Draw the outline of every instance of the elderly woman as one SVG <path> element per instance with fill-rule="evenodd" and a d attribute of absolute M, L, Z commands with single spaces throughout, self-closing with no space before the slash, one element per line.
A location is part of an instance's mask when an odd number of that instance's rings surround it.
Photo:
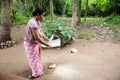
<path fill-rule="evenodd" d="M 41 8 L 36 8 L 34 12 L 33 10 L 33 18 L 29 20 L 29 21 L 26 28 L 26 32 L 24 40 L 24 45 L 27 56 L 31 70 L 32 70 L 32 73 L 31 78 L 35 78 L 40 77 L 43 73 L 43 67 L 41 59 L 41 51 L 40 44 L 42 44 L 48 47 L 49 49 L 50 47 L 51 46 L 47 43 L 41 40 L 42 37 L 48 40 L 49 40 L 44 34 L 42 31 L 41 26 L 41 22 L 43 21 L 44 17 L 44 10 Z"/>

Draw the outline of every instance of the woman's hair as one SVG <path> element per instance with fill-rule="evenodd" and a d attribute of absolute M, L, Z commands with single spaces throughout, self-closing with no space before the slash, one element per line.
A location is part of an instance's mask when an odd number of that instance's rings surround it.
<path fill-rule="evenodd" d="M 38 8 L 35 9 L 35 11 L 33 11 L 32 15 L 35 16 L 38 14 L 40 15 L 44 13 L 44 10 L 43 9 L 38 7 Z"/>

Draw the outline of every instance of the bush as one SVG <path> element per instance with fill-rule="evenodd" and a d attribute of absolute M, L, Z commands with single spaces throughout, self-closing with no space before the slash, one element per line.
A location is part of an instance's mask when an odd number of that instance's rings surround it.
<path fill-rule="evenodd" d="M 21 14 L 16 13 L 16 19 L 12 19 L 11 22 L 12 25 L 20 25 L 27 24 L 27 23 L 30 18 L 25 16 L 19 15 Z"/>
<path fill-rule="evenodd" d="M 118 15 L 112 14 L 111 16 L 107 17 L 105 21 L 110 24 L 119 24 L 120 22 L 120 16 Z"/>
<path fill-rule="evenodd" d="M 120 22 L 120 15 L 113 14 L 111 15 L 105 19 L 106 25 L 106 26 L 110 27 L 111 30 L 114 31 L 117 38 L 120 39 L 120 30 L 119 26 Z"/>
<path fill-rule="evenodd" d="M 49 38 L 52 34 L 56 37 L 53 38 L 61 38 L 61 42 L 62 46 L 66 44 L 71 42 L 72 40 L 73 42 L 73 38 L 75 35 L 74 34 L 76 30 L 75 28 L 71 27 L 68 26 L 67 23 L 66 23 L 62 21 L 56 20 L 53 20 L 49 21 L 45 21 L 47 22 L 42 25 L 43 27 L 43 31 Z"/>

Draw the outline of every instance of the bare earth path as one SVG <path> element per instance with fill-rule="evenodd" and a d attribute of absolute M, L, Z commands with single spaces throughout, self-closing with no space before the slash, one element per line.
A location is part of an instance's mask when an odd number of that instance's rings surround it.
<path fill-rule="evenodd" d="M 37 80 L 120 80 L 120 45 L 119 43 L 117 44 L 109 42 L 99 42 L 94 40 L 90 40 L 78 39 L 80 40 L 76 40 L 73 44 L 65 46 L 64 48 L 60 49 L 46 49 L 42 50 L 42 58 L 44 66 L 44 76 L 43 74 L 40 78 L 34 79 Z M 22 41 L 18 44 L 19 45 L 9 48 L 0 50 L 0 72 L 10 74 L 12 74 L 23 77 L 27 79 L 28 79 L 30 73 L 31 73 L 27 60 L 23 45 Z M 54 63 L 58 66 L 54 69 L 48 69 L 48 64 L 50 63 Z M 70 53 L 70 49 L 73 48 L 77 48 L 79 52 L 75 53 Z M 20 34 L 24 36 L 24 33 L 19 32 L 21 33 L 17 33 L 12 36 L 14 36 Z M 23 39 L 22 38 L 18 36 L 18 39 L 21 40 Z M 11 79 L 14 80 L 18 80 L 16 79 Z M 16 30 L 18 30 L 17 28 Z M 24 30 L 22 31 L 24 32 Z M 2 80 L 1 78 L 0 80 Z"/>

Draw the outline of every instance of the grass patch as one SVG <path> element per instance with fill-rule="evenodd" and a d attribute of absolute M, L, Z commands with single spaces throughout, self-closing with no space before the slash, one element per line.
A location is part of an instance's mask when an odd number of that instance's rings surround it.
<path fill-rule="evenodd" d="M 103 22 L 105 18 L 99 17 L 87 17 L 86 20 L 88 22 L 99 22 L 97 23 Z M 82 16 L 81 20 L 84 21 L 84 18 Z"/>
<path fill-rule="evenodd" d="M 98 17 L 87 17 L 86 20 L 88 22 L 95 22 L 99 23 L 104 21 L 105 19 L 106 18 Z M 57 19 L 62 20 L 66 22 L 71 22 L 72 20 L 72 18 L 70 17 L 60 17 Z M 81 22 L 84 22 L 84 17 L 82 17 L 81 20 Z"/>
<path fill-rule="evenodd" d="M 112 14 L 111 16 L 107 17 L 106 16 L 105 22 L 109 23 L 107 24 L 112 24 L 116 25 L 120 23 L 120 15 L 116 15 Z"/>
<path fill-rule="evenodd" d="M 92 31 L 93 30 L 88 30 L 86 31 L 80 31 L 80 37 L 81 39 L 85 39 L 89 40 L 93 38 Z"/>
<path fill-rule="evenodd" d="M 106 26 L 108 26 L 111 30 L 115 32 L 116 37 L 120 39 L 120 26 L 119 28 L 120 22 L 120 15 L 113 14 L 110 16 L 105 18 Z"/>
<path fill-rule="evenodd" d="M 26 25 L 30 18 L 25 16 L 19 15 L 21 14 L 16 14 L 16 19 L 14 21 L 11 17 L 11 24 L 14 25 Z"/>

